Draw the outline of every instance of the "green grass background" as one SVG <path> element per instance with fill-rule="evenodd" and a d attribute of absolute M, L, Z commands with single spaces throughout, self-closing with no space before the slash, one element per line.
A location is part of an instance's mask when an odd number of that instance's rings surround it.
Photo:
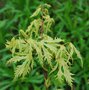
<path fill-rule="evenodd" d="M 10 40 L 13 36 L 17 34 L 21 28 L 25 30 L 26 28 L 30 23 L 31 22 L 29 16 L 34 12 L 37 7 L 41 4 L 47 3 L 51 5 L 51 6 L 50 10 L 49 8 L 50 16 L 54 18 L 55 22 L 55 25 L 51 26 L 53 27 L 52 32 L 53 32 L 52 35 L 54 37 L 59 37 L 66 40 L 67 41 L 71 41 L 81 53 L 81 54 L 83 58 L 83 64 L 84 62 L 83 68 L 81 68 L 79 60 L 75 58 L 76 61 L 74 61 L 71 70 L 71 72 L 74 73 L 74 77 L 73 90 L 89 90 L 89 0 L 0 0 L 0 90 L 21 90 L 19 89 L 26 90 L 33 90 L 34 87 L 34 90 L 45 90 L 45 88 L 43 85 L 43 80 L 44 82 L 43 75 L 39 75 L 36 71 L 38 70 L 31 71 L 33 72 L 29 75 L 27 77 L 25 81 L 26 82 L 23 82 L 20 80 L 13 82 L 14 73 L 13 71 L 15 67 L 13 64 L 13 67 L 7 67 L 6 65 L 6 61 L 11 57 L 9 52 L 5 49 L 5 44 L 6 40 Z M 64 88 L 64 90 L 70 90 L 70 88 L 66 85 L 65 85 L 61 88 Z M 51 87 L 50 90 L 56 90 L 56 87 Z"/>

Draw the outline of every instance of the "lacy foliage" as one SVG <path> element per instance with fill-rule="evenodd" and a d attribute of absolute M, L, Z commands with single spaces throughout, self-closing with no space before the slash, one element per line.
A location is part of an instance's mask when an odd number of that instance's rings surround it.
<path fill-rule="evenodd" d="M 21 29 L 18 37 L 14 37 L 10 40 L 12 41 L 7 41 L 6 46 L 10 50 L 12 54 L 12 58 L 6 63 L 9 64 L 15 63 L 17 67 L 16 66 L 15 73 L 15 79 L 19 77 L 24 77 L 30 72 L 34 69 L 35 66 L 40 65 L 43 69 L 47 71 L 48 75 L 49 79 L 50 77 L 50 83 L 52 78 L 53 77 L 60 82 L 63 82 L 65 79 L 71 87 L 72 86 L 72 82 L 73 80 L 72 75 L 74 75 L 70 72 L 71 62 L 69 62 L 73 60 L 73 54 L 76 53 L 78 58 L 80 58 L 82 60 L 81 56 L 79 52 L 74 46 L 71 42 L 67 42 L 67 43 L 63 40 L 59 38 L 53 38 L 47 35 L 47 33 L 51 31 L 51 26 L 54 22 L 53 18 L 50 18 L 47 8 L 51 7 L 50 6 L 46 4 L 42 6 L 39 6 L 37 10 L 35 11 L 31 17 L 32 18 L 34 17 L 38 19 L 34 19 L 25 31 Z"/>

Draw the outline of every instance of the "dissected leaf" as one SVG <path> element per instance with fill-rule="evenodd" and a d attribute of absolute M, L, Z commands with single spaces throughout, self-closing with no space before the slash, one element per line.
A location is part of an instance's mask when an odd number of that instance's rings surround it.
<path fill-rule="evenodd" d="M 12 41 L 7 41 L 6 46 L 10 50 L 12 54 L 12 58 L 7 62 L 9 66 L 9 64 L 14 63 L 16 64 L 15 75 L 15 79 L 19 78 L 20 77 L 24 77 L 35 68 L 37 68 L 40 64 L 39 68 L 40 67 L 45 70 L 48 74 L 48 77 L 46 78 L 50 78 L 50 80 L 46 79 L 45 81 L 47 88 L 51 83 L 51 79 L 53 79 L 51 75 L 52 74 L 55 80 L 58 80 L 58 82 L 62 83 L 66 80 L 67 83 L 71 86 L 72 86 L 73 79 L 72 76 L 73 75 L 70 71 L 71 64 L 70 60 L 73 60 L 73 54 L 76 53 L 78 58 L 81 59 L 81 64 L 82 62 L 82 58 L 79 51 L 76 49 L 72 43 L 67 43 L 63 40 L 59 38 L 53 38 L 46 34 L 50 31 L 51 31 L 51 27 L 54 22 L 53 18 L 50 18 L 47 8 L 51 6 L 44 4 L 46 5 L 41 6 L 40 5 L 36 11 L 35 11 L 31 17 L 35 17 L 38 16 L 38 19 L 33 20 L 26 30 L 24 31 L 21 29 L 19 34 L 18 37 L 15 38 L 15 37 L 10 40 Z M 41 14 L 42 14 L 42 16 L 38 15 Z M 34 82 L 38 82 L 38 79 L 37 81 Z"/>

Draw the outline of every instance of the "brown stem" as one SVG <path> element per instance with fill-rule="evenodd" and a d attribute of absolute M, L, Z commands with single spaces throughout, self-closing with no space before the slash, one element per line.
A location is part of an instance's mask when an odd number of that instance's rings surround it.
<path fill-rule="evenodd" d="M 43 38 L 44 26 L 44 24 L 43 13 L 41 17 L 42 21 L 41 23 L 40 32 L 39 30 L 41 38 Z M 44 84 L 46 88 L 46 90 L 48 90 L 48 88 L 46 84 L 47 77 L 48 75 L 47 76 L 47 72 L 44 68 L 43 71 L 45 82 Z"/>
<path fill-rule="evenodd" d="M 47 79 L 47 75 L 48 77 L 47 73 L 48 72 L 43 69 L 43 72 L 45 80 L 48 80 Z M 46 88 L 46 90 L 48 90 L 48 86 L 47 88 L 46 83 L 44 83 L 44 84 Z M 46 82 L 47 81 L 45 81 L 45 82 Z"/>
<path fill-rule="evenodd" d="M 44 30 L 44 23 L 43 12 L 43 8 L 41 8 L 42 13 L 41 16 L 42 21 L 41 24 L 40 30 L 39 30 L 41 38 L 42 38 L 42 37 Z"/>
<path fill-rule="evenodd" d="M 72 85 L 71 90 L 75 90 L 74 87 L 74 85 Z"/>
<path fill-rule="evenodd" d="M 43 19 L 41 24 L 40 31 L 40 36 L 42 37 L 44 30 L 43 26 L 44 24 Z"/>

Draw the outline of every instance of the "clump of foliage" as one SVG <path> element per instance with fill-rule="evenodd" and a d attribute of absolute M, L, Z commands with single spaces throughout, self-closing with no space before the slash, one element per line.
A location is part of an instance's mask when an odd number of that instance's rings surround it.
<path fill-rule="evenodd" d="M 12 57 L 7 63 L 9 66 L 11 63 L 15 63 L 16 67 L 15 71 L 15 75 L 14 79 L 17 79 L 21 77 L 23 78 L 30 72 L 34 69 L 38 67 L 38 65 L 42 68 L 45 80 L 45 84 L 47 88 L 51 85 L 54 84 L 55 86 L 55 81 L 57 81 L 59 83 L 64 83 L 65 79 L 70 86 L 72 86 L 73 79 L 72 75 L 73 75 L 70 71 L 71 63 L 73 60 L 73 58 L 74 52 L 81 61 L 82 63 L 82 59 L 81 56 L 79 52 L 71 42 L 66 42 L 63 40 L 57 37 L 53 38 L 47 34 L 51 32 L 52 32 L 51 28 L 54 22 L 53 18 L 50 17 L 48 12 L 48 8 L 51 6 L 47 4 L 44 5 L 40 5 L 37 9 L 32 15 L 30 18 L 34 18 L 34 19 L 25 31 L 21 29 L 19 32 L 19 35 L 16 36 L 11 39 L 11 41 L 7 41 L 6 46 L 11 51 L 12 55 Z"/>

